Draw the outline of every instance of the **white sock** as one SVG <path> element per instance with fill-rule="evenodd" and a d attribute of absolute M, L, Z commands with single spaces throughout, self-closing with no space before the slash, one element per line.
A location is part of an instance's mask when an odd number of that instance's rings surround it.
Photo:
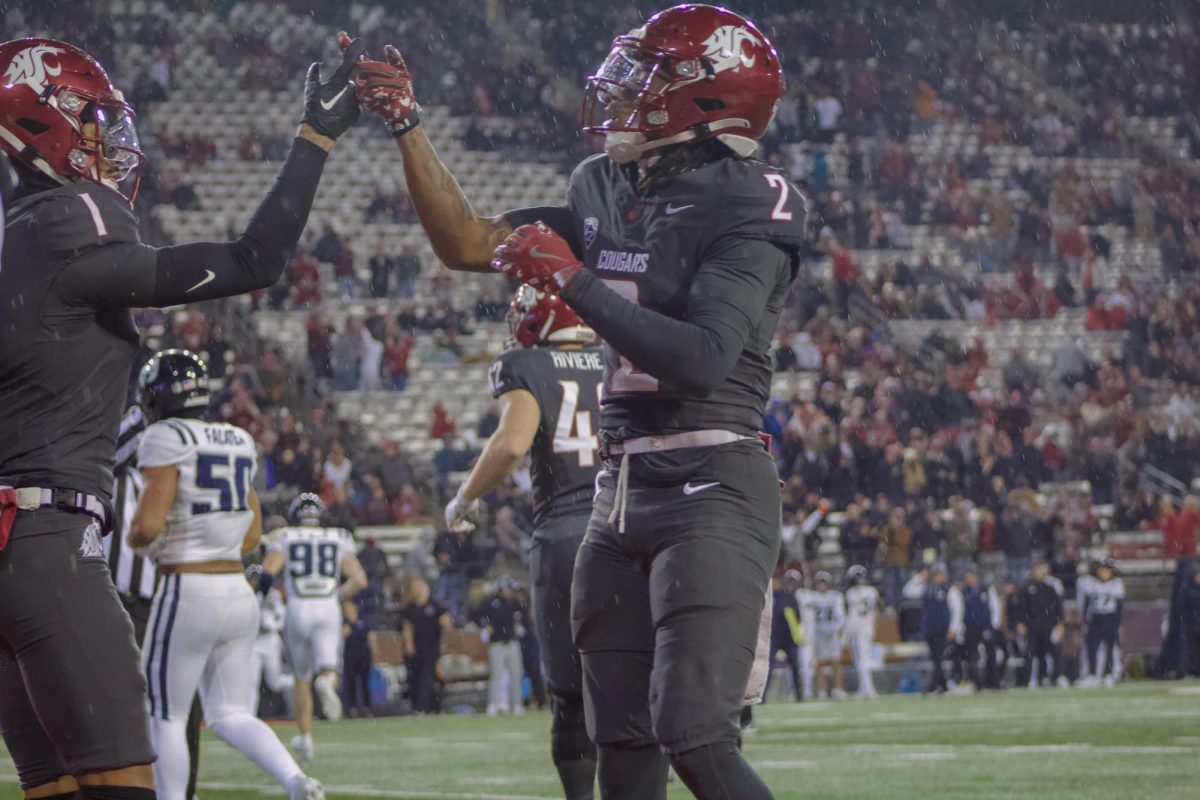
<path fill-rule="evenodd" d="M 185 796 L 189 774 L 190 758 L 186 740 L 186 719 L 176 720 L 164 720 L 153 717 L 151 724 L 153 741 L 158 757 L 153 766 L 153 772 L 157 795 L 160 800 L 186 800 Z"/>
<path fill-rule="evenodd" d="M 272 730 L 267 724 L 246 712 L 238 712 L 227 715 L 217 721 L 210 721 L 209 725 L 216 735 L 232 747 L 240 751 L 287 789 L 296 776 L 303 774 L 297 763 Z"/>

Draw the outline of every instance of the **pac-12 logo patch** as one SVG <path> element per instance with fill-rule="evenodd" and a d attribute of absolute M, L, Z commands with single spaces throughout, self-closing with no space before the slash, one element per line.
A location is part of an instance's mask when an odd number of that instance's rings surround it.
<path fill-rule="evenodd" d="M 584 221 L 584 240 L 585 248 L 590 248 L 594 243 L 597 237 L 599 228 L 599 220 L 595 217 L 587 217 Z"/>
<path fill-rule="evenodd" d="M 78 555 L 82 558 L 104 558 L 100 523 L 93 520 L 84 530 Z"/>

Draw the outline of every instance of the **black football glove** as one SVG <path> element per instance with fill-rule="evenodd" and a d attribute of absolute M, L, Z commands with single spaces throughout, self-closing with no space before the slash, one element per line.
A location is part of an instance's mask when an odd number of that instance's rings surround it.
<path fill-rule="evenodd" d="M 306 78 L 304 96 L 304 112 L 301 122 L 309 124 L 317 133 L 335 140 L 353 126 L 360 116 L 360 108 L 352 82 L 365 50 L 365 45 L 361 38 L 353 40 L 343 51 L 341 63 L 328 81 L 322 81 L 320 63 L 310 65 Z"/>

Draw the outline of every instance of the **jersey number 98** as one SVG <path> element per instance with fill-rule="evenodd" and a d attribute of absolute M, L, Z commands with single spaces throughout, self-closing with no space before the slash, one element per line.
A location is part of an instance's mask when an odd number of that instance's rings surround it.
<path fill-rule="evenodd" d="M 315 548 L 317 556 L 314 560 L 314 547 L 312 542 L 292 542 L 289 547 L 290 572 L 294 579 L 305 578 L 313 576 L 315 566 L 315 574 L 325 578 L 337 578 L 337 545 L 330 543 L 318 543 Z"/>

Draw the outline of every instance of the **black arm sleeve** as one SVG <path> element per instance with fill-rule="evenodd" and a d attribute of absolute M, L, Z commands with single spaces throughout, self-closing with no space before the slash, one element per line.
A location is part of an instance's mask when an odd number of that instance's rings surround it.
<path fill-rule="evenodd" d="M 591 272 L 581 272 L 565 288 L 561 295 L 606 342 L 640 369 L 691 394 L 707 395 L 729 376 L 750 335 L 764 313 L 767 302 L 783 275 L 790 274 L 791 260 L 785 251 L 766 241 L 730 238 L 714 246 L 694 277 L 688 299 L 687 320 L 676 319 L 625 300 Z"/>
<path fill-rule="evenodd" d="M 540 221 L 562 237 L 568 242 L 577 257 L 582 258 L 583 249 L 579 243 L 574 218 L 569 209 L 564 206 L 543 206 L 515 209 L 504 213 L 504 217 L 514 229 L 525 224 L 532 224 Z"/>
<path fill-rule="evenodd" d="M 270 286 L 278 280 L 306 224 L 327 155 L 322 148 L 297 137 L 274 184 L 240 236 L 228 243 L 203 242 L 156 248 L 133 241 L 96 247 L 78 258 L 64 272 L 58 288 L 65 302 L 96 306 L 159 307 L 227 297 Z"/>

